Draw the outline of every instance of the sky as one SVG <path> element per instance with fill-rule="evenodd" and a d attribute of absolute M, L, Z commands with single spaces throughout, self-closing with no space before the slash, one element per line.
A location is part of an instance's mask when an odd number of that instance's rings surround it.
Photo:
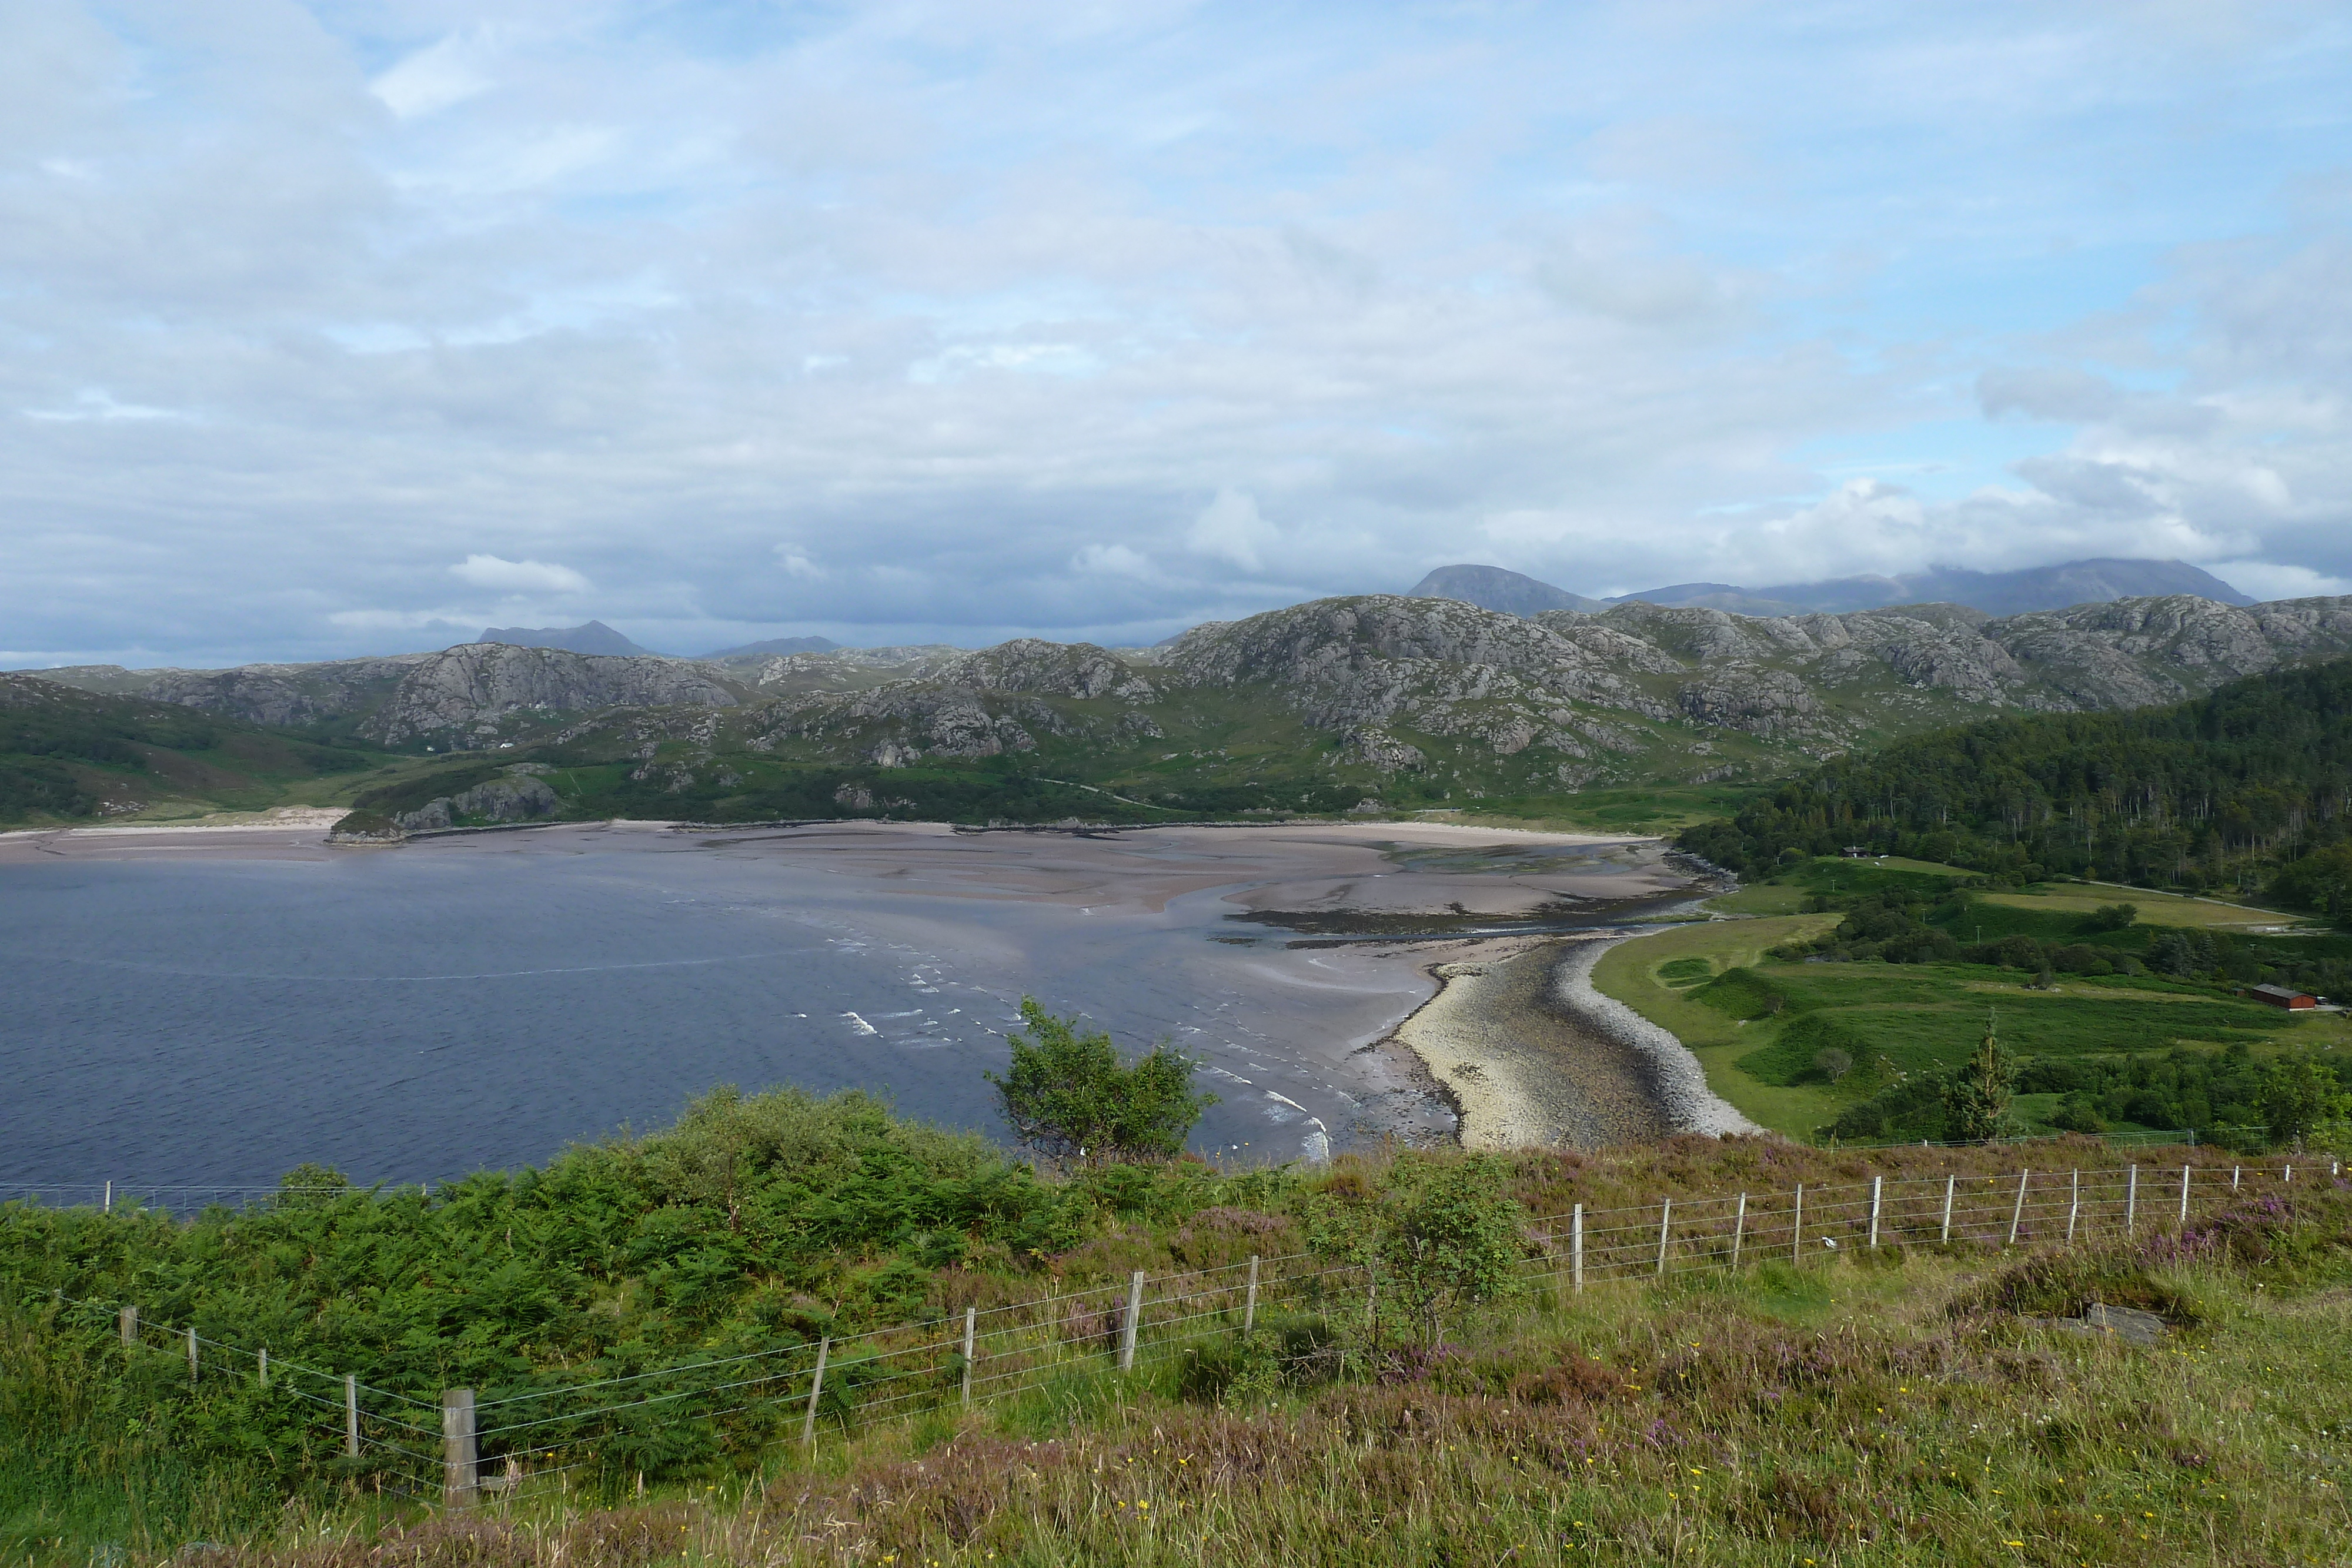
<path fill-rule="evenodd" d="M 0 664 L 216 664 L 436 648 L 497 627 L 605 622 L 656 650 L 690 654 L 768 635 L 981 645 L 1020 633 L 1122 645 L 1325 594 L 1402 591 L 1437 564 L 1492 562 L 1594 596 L 1697 579 L 1751 586 L 1946 565 L 1996 570 L 2102 555 L 2191 560 L 2260 599 L 2352 592 L 2352 8 L 2340 4 L 1647 0 L 1622 4 L 673 0 L 0 0 Z"/>

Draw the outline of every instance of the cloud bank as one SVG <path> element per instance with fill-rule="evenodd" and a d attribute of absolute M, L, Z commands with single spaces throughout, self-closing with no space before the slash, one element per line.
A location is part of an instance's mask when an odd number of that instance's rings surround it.
<path fill-rule="evenodd" d="M 212 663 L 426 646 L 448 628 L 603 621 L 677 652 L 801 630 L 860 643 L 1041 634 L 1132 641 L 1320 593 L 1400 588 L 1442 562 L 1488 559 L 1596 595 L 1691 579 L 1755 582 L 1957 564 L 1991 570 L 2088 555 L 2181 556 L 2263 594 L 2352 580 L 2352 27 L 2327 7 L 1950 6 L 1706 5 L 1285 9 L 1164 0 L 1106 9 L 989 0 L 807 8 L 740 1 L 0 1 L 0 660 Z"/>

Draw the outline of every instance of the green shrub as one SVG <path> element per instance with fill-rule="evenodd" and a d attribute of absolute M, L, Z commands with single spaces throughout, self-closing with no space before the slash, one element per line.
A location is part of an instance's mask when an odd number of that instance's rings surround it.
<path fill-rule="evenodd" d="M 1054 1018 L 1031 998 L 1024 998 L 1020 1009 L 1029 1034 L 1011 1033 L 1012 1062 L 1005 1075 L 985 1074 L 998 1089 L 1003 1114 L 1020 1141 L 1059 1161 L 1105 1162 L 1172 1156 L 1216 1095 L 1194 1092 L 1191 1083 L 1198 1064 L 1163 1043 L 1132 1064 L 1122 1064 L 1108 1032 L 1081 1033 L 1078 1018 Z"/>

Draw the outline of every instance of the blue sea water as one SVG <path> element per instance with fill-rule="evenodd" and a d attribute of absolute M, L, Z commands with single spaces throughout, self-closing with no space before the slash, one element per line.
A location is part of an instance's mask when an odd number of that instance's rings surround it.
<path fill-rule="evenodd" d="M 1319 1153 L 1316 1136 L 1341 1143 L 1363 1105 L 1339 1062 L 1351 1045 L 1377 1036 L 1428 992 L 1407 962 L 1291 947 L 1278 931 L 1240 948 L 1216 892 L 1192 892 L 1159 911 L 1117 915 L 1028 901 L 944 896 L 806 865 L 713 852 L 466 852 L 414 847 L 294 859 L 68 859 L 0 866 L 0 948 L 8 994 L 0 1016 L 0 1185 L 115 1181 L 122 1186 L 266 1184 L 306 1160 L 333 1165 L 359 1181 L 415 1182 L 545 1160 L 573 1140 L 669 1123 L 690 1097 L 718 1083 L 873 1089 L 915 1117 L 1003 1134 L 982 1071 L 1002 1065 L 1021 996 L 1100 1021 L 1129 1047 L 1168 1037 L 1210 1063 L 1202 1082 L 1224 1097 L 1204 1118 L 1195 1145 L 1252 1158 Z"/>

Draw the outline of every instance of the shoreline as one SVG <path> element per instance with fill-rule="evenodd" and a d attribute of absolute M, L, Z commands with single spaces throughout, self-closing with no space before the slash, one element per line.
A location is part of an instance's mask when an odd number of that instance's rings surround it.
<path fill-rule="evenodd" d="M 1391 1038 L 1418 1057 L 1440 1092 L 1458 1112 L 1457 1141 L 1466 1149 L 1489 1151 L 1563 1146 L 1591 1150 L 1698 1132 L 1717 1136 L 1763 1132 L 1709 1090 L 1696 1059 L 1675 1037 L 1591 987 L 1591 973 L 1599 957 L 1625 936 L 1506 938 L 1462 945 L 1463 950 L 1423 967 L 1441 988 L 1394 1030 Z"/>

